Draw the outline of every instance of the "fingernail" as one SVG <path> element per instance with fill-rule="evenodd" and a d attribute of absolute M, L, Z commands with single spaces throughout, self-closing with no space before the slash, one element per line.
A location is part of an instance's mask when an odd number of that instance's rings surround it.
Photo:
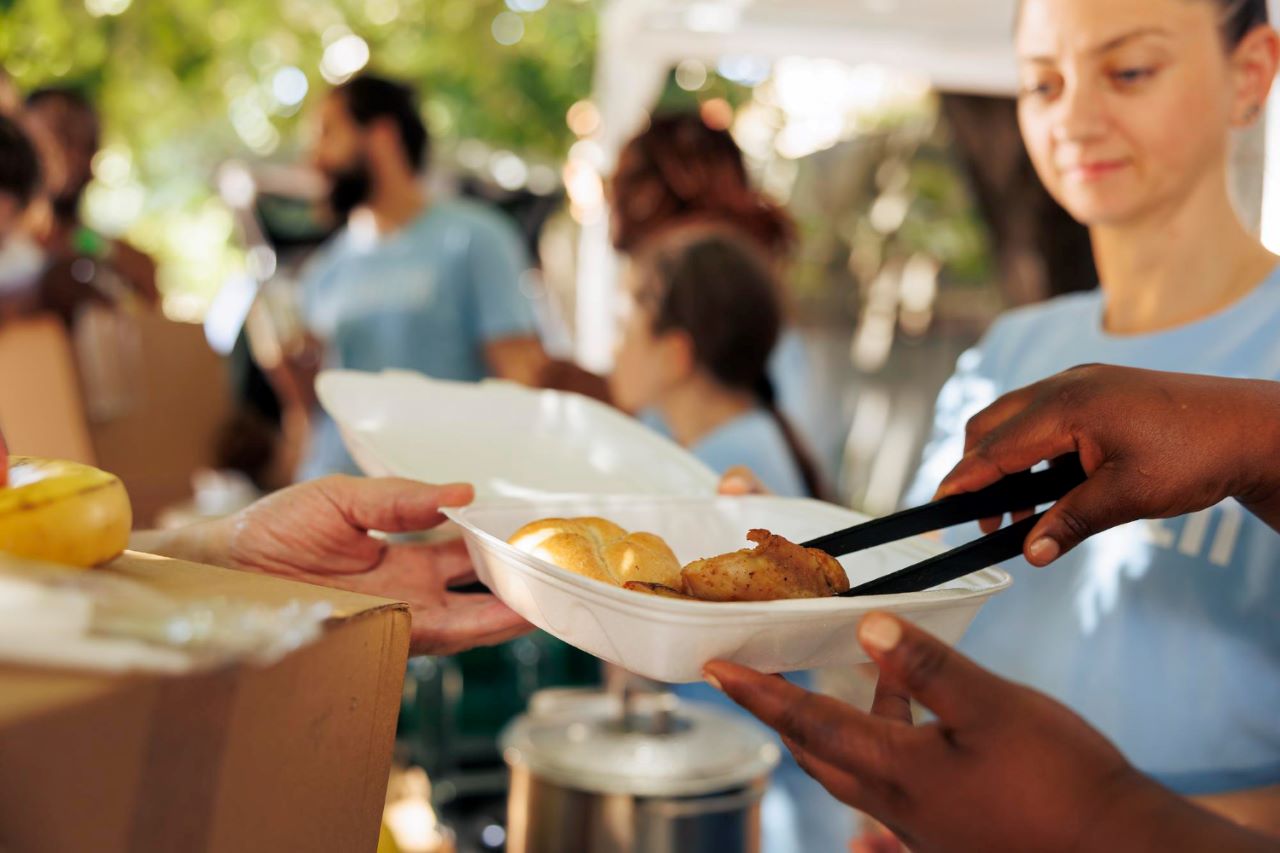
<path fill-rule="evenodd" d="M 887 652 L 896 647 L 900 640 L 902 634 L 901 627 L 895 619 L 879 614 L 873 614 L 863 619 L 859 629 L 859 637 L 867 645 L 881 652 Z"/>
<path fill-rule="evenodd" d="M 704 670 L 703 672 L 703 676 L 707 683 L 717 690 L 723 692 L 723 687 L 720 681 L 712 674 Z"/>
<path fill-rule="evenodd" d="M 1027 550 L 1028 556 L 1034 564 L 1044 565 L 1059 557 L 1061 550 L 1059 544 L 1052 538 L 1043 536 L 1031 543 Z"/>

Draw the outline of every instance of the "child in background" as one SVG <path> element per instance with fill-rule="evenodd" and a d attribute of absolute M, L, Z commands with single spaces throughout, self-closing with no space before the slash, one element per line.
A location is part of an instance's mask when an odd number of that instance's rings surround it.
<path fill-rule="evenodd" d="M 675 440 L 720 474 L 737 465 L 748 465 L 774 494 L 786 496 L 815 496 L 821 491 L 816 469 L 785 418 L 777 410 L 767 366 L 781 329 L 782 314 L 777 287 L 768 264 L 754 248 L 719 226 L 687 226 L 655 239 L 633 261 L 627 295 L 629 299 L 609 391 L 619 407 L 631 412 L 658 410 Z"/>
<path fill-rule="evenodd" d="M 783 321 L 778 289 L 769 265 L 756 248 L 722 226 L 698 225 L 680 227 L 654 239 L 635 257 L 630 269 L 629 302 L 609 389 L 616 404 L 629 411 L 658 410 L 675 440 L 721 475 L 734 466 L 749 466 L 775 495 L 813 496 L 821 492 L 816 470 L 786 421 L 777 411 L 767 369 Z M 776 853 L 844 850 L 854 830 L 854 814 L 807 776 L 785 749 L 762 806 L 763 850 Z M 673 688 L 679 697 L 744 712 L 708 684 L 688 684 Z M 811 673 L 795 673 L 792 680 L 811 687 Z"/>

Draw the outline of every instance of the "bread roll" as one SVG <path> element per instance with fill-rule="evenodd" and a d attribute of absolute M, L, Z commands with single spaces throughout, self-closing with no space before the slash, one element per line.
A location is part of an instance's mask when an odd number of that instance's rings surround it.
<path fill-rule="evenodd" d="M 654 534 L 642 532 L 630 533 L 613 523 L 595 516 L 569 519 L 545 519 L 525 525 L 509 539 L 510 544 L 525 552 L 573 572 L 616 586 L 632 582 L 661 585 L 679 590 L 684 588 L 680 563 L 665 541 Z"/>

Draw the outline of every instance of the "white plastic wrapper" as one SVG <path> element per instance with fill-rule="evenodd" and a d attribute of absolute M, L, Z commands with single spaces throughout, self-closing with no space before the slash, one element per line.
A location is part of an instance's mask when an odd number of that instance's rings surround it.
<path fill-rule="evenodd" d="M 317 638 L 331 613 L 329 605 L 292 603 L 277 607 L 216 597 L 194 601 L 174 599 L 137 581 L 105 572 L 74 570 L 0 556 L 0 662 L 117 672 L 128 671 L 182 673 L 243 661 L 265 666 Z"/>

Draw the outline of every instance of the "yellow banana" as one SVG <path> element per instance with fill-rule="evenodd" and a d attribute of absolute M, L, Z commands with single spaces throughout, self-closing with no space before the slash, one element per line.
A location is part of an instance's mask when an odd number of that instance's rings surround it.
<path fill-rule="evenodd" d="M 9 459 L 8 485 L 0 488 L 0 551 L 24 557 L 80 567 L 90 567 L 114 558 L 127 546 L 132 520 L 130 503 L 122 482 L 116 476 L 92 467 L 74 462 L 15 456 Z"/>

